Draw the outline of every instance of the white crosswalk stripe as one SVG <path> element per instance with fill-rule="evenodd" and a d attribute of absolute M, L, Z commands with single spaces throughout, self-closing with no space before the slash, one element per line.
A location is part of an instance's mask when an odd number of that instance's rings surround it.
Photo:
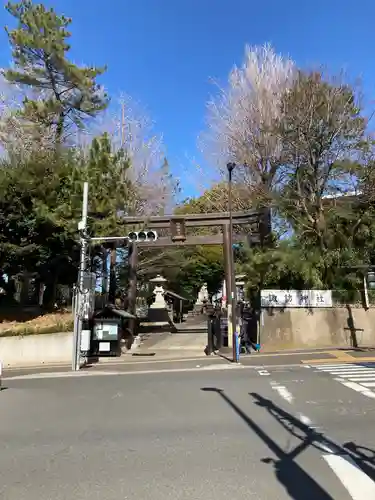
<path fill-rule="evenodd" d="M 345 386 L 361 393 L 366 396 L 375 399 L 375 391 L 371 389 L 375 387 L 375 364 L 353 364 L 341 364 L 323 365 L 315 366 L 316 370 L 319 372 L 332 375 L 336 381 L 340 382 Z"/>
<path fill-rule="evenodd" d="M 365 382 L 369 382 L 374 380 L 374 378 L 373 377 L 361 376 L 354 376 L 348 379 L 352 381 Z"/>

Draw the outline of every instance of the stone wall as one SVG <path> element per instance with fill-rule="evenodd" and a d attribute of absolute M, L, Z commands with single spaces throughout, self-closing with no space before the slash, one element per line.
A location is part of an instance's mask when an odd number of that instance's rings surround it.
<path fill-rule="evenodd" d="M 261 343 L 267 350 L 274 349 L 296 349 L 310 347 L 326 347 L 345 346 L 350 347 L 375 345 L 375 307 L 366 310 L 352 306 L 345 307 L 319 308 L 306 310 L 301 308 L 263 310 L 260 327 Z"/>

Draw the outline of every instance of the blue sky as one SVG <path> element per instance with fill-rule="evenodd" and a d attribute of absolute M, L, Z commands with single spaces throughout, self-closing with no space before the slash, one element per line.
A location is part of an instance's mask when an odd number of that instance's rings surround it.
<path fill-rule="evenodd" d="M 343 66 L 352 77 L 362 76 L 368 104 L 373 103 L 375 96 L 375 0 L 316 0 L 312 3 L 293 0 L 266 0 L 259 2 L 243 0 L 51 0 L 44 3 L 73 18 L 72 29 L 72 58 L 77 62 L 109 66 L 103 82 L 113 96 L 124 91 L 142 103 L 156 123 L 157 130 L 163 133 L 171 168 L 179 175 L 189 166 L 188 158 L 195 157 L 201 161 L 196 146 L 197 135 L 204 127 L 205 103 L 215 90 L 211 80 L 225 81 L 232 65 L 241 63 L 245 44 L 255 45 L 271 42 L 277 51 L 290 56 L 301 66 L 324 64 L 337 71 Z M 6 35 L 2 31 L 0 41 L 0 67 L 9 64 L 10 56 Z M 10 24 L 6 13 L 4 9 L 0 13 L 0 25 Z M 184 194 L 192 194 L 194 189 L 190 179 Z"/>

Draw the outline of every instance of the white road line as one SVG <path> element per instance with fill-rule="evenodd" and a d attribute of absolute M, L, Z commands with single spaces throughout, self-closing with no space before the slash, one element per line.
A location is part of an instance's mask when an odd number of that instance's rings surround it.
<path fill-rule="evenodd" d="M 356 366 L 357 367 L 335 368 L 331 368 L 328 370 L 319 370 L 320 373 L 341 372 L 353 371 L 362 370 L 373 370 L 374 372 L 375 368 L 374 367 Z"/>
<path fill-rule="evenodd" d="M 328 370 L 320 370 L 315 373 L 330 373 L 335 372 L 339 373 L 344 372 L 342 373 L 349 372 L 359 370 L 374 370 L 371 368 L 364 368 L 351 367 L 349 368 L 343 369 L 345 368 L 340 369 L 332 368 Z"/>
<path fill-rule="evenodd" d="M 375 482 L 354 464 L 340 455 L 328 454 L 323 456 L 324 460 L 326 461 L 332 470 L 340 480 L 352 498 L 354 500 L 368 500 L 371 498 L 375 498 Z"/>
<path fill-rule="evenodd" d="M 357 392 L 359 392 L 367 397 L 374 399 L 375 399 L 375 393 L 369 389 L 368 389 L 362 385 L 359 384 L 354 382 L 348 382 L 344 380 L 335 378 L 337 379 L 333 379 L 341 383 L 345 386 L 356 391 Z"/>
<path fill-rule="evenodd" d="M 324 372 L 337 371 L 345 371 L 366 369 L 369 370 L 374 370 L 375 368 L 374 366 L 368 366 L 354 365 L 356 366 L 338 367 L 333 367 L 329 369 L 325 370 L 319 370 Z"/>
<path fill-rule="evenodd" d="M 277 391 L 281 397 L 291 404 L 292 403 L 294 398 L 293 396 L 288 389 L 284 386 L 282 386 L 271 384 L 273 389 Z"/>
<path fill-rule="evenodd" d="M 339 379 L 335 379 L 335 380 L 340 382 L 345 386 L 354 390 L 358 392 L 362 392 L 365 390 L 363 386 L 355 382 L 353 382 L 343 381 Z"/>
<path fill-rule="evenodd" d="M 364 376 L 362 375 L 371 376 L 371 375 L 375 376 L 375 370 L 363 370 L 359 371 L 354 371 L 344 372 L 340 372 L 334 371 L 336 372 L 331 372 L 329 373 L 334 374 L 346 376 Z"/>
<path fill-rule="evenodd" d="M 357 364 L 352 366 L 333 367 L 329 369 L 332 370 L 342 370 L 359 369 L 363 369 L 361 368 L 368 369 L 375 369 L 375 366 L 373 365 Z"/>
<path fill-rule="evenodd" d="M 365 387 L 372 388 L 370 387 L 375 387 L 375 382 L 373 381 L 371 382 L 365 382 L 360 384 L 363 385 Z"/>
<path fill-rule="evenodd" d="M 62 378 L 84 378 L 96 376 L 112 376 L 120 374 L 122 372 L 110 371 L 91 372 L 83 371 L 75 371 L 73 372 L 52 372 L 33 374 L 20 375 L 16 376 L 6 377 L 5 381 L 20 380 L 47 379 Z"/>
<path fill-rule="evenodd" d="M 268 376 L 271 374 L 266 370 L 258 370 L 258 374 L 262 376 Z"/>
<path fill-rule="evenodd" d="M 362 376 L 356 376 L 354 377 L 348 377 L 347 376 L 348 380 L 355 382 L 366 382 L 375 381 L 375 377 L 374 376 L 370 377 Z"/>
<path fill-rule="evenodd" d="M 375 399 L 375 392 L 370 388 L 375 388 L 375 368 L 372 366 L 362 366 L 358 364 L 354 364 L 346 365 L 342 364 L 340 365 L 332 365 L 329 367 L 322 365 L 317 367 L 317 373 L 326 373 L 335 377 L 334 380 L 339 382 L 346 387 L 356 391 L 369 398 Z"/>
<path fill-rule="evenodd" d="M 203 367 L 193 367 L 191 368 L 159 369 L 131 371 L 94 371 L 84 372 L 86 371 L 78 372 L 54 372 L 34 374 L 19 375 L 4 378 L 4 381 L 17 380 L 23 380 L 57 378 L 77 378 L 84 377 L 107 376 L 131 376 L 139 375 L 175 373 L 202 372 Z M 205 369 L 209 371 L 214 370 L 221 371 L 219 370 L 238 369 L 247 369 L 252 367 L 240 365 L 223 365 L 219 364 L 214 367 L 211 365 Z"/>
<path fill-rule="evenodd" d="M 300 369 L 306 365 L 301 365 L 301 363 L 289 363 L 287 364 L 270 364 L 272 365 L 266 364 L 258 365 L 254 365 L 248 366 L 252 369 L 269 369 L 273 370 L 280 369 L 284 369 L 288 371 L 291 369 L 296 369 L 294 368 Z"/>
<path fill-rule="evenodd" d="M 360 373 L 364 372 L 373 373 L 375 374 L 375 370 L 372 368 L 355 368 L 357 369 L 341 370 L 332 370 L 329 372 L 323 372 L 325 373 Z M 322 372 L 318 372 L 321 373 L 323 373 Z"/>
<path fill-rule="evenodd" d="M 302 423 L 307 426 L 311 427 L 312 426 L 312 422 L 310 418 L 302 414 L 298 414 L 298 417 L 301 422 Z"/>
<path fill-rule="evenodd" d="M 338 364 L 334 365 L 324 365 L 314 366 L 319 370 L 324 371 L 328 371 L 332 369 L 339 368 L 343 368 L 356 367 L 359 365 L 353 364 Z"/>
<path fill-rule="evenodd" d="M 318 443 L 319 448 L 325 451 L 330 454 L 334 454 L 334 452 L 329 446 L 324 443 Z"/>

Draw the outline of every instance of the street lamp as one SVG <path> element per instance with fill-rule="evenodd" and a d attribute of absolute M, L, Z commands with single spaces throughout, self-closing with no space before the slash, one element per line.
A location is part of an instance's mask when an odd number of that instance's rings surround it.
<path fill-rule="evenodd" d="M 228 302 L 228 336 L 232 335 L 233 359 L 234 362 L 238 362 L 239 352 L 238 345 L 239 339 L 236 330 L 236 294 L 235 273 L 234 264 L 233 241 L 233 230 L 232 207 L 232 174 L 236 163 L 230 162 L 227 163 L 228 177 L 228 201 L 229 223 L 229 243 L 228 268 L 228 280 L 230 284 L 228 287 L 230 295 Z"/>

